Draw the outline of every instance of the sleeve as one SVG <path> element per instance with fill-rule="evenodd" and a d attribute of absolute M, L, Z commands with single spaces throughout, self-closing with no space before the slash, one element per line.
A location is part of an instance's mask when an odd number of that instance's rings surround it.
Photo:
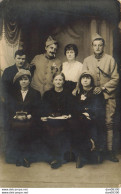
<path fill-rule="evenodd" d="M 62 64 L 60 60 L 58 60 L 57 65 L 57 72 L 61 72 L 62 70 Z"/>
<path fill-rule="evenodd" d="M 49 116 L 51 113 L 51 109 L 52 111 L 51 106 L 49 102 L 50 97 L 51 98 L 49 93 L 48 92 L 48 91 L 44 93 L 42 100 L 42 117 L 47 116 Z"/>
<path fill-rule="evenodd" d="M 38 55 L 36 55 L 31 62 L 30 66 L 31 65 L 32 66 L 36 66 L 38 59 Z"/>
<path fill-rule="evenodd" d="M 78 81 L 79 83 L 79 79 L 82 73 L 83 65 L 82 63 L 78 62 L 78 70 L 77 75 Z"/>
<path fill-rule="evenodd" d="M 31 100 L 33 101 L 32 109 L 31 114 L 32 112 L 32 117 L 35 119 L 37 119 L 41 117 L 42 111 L 42 105 L 41 96 L 39 92 L 37 91 L 35 92 L 33 97 L 35 97 Z"/>
<path fill-rule="evenodd" d="M 106 88 L 107 93 L 110 93 L 116 90 L 119 80 L 119 74 L 117 70 L 117 65 L 113 57 L 112 56 L 110 63 L 110 70 L 111 72 L 110 79 L 105 85 L 104 83 L 104 87 Z"/>
<path fill-rule="evenodd" d="M 2 84 L 2 94 L 5 101 L 7 97 L 7 91 L 8 91 L 10 87 L 9 88 L 10 84 L 9 86 L 8 76 L 9 78 L 8 74 L 7 69 L 5 69 L 2 76 L 2 81 L 1 79 L 2 83 L 1 86 Z"/>
<path fill-rule="evenodd" d="M 89 70 L 87 61 L 87 57 L 86 59 L 84 59 L 83 63 L 82 72 L 87 71 Z"/>
<path fill-rule="evenodd" d="M 35 64 L 33 63 L 29 64 L 27 61 L 25 68 L 26 69 L 30 71 L 33 78 L 33 76 L 34 72 L 36 68 Z"/>

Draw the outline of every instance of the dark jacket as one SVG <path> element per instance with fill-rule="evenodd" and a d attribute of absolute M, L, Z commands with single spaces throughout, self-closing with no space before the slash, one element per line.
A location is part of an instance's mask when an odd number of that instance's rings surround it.
<path fill-rule="evenodd" d="M 13 86 L 13 79 L 16 74 L 18 71 L 16 64 L 13 65 L 8 67 L 4 70 L 2 77 L 2 90 L 5 100 L 8 100 L 6 99 L 10 97 L 10 95 L 11 95 L 19 88 L 18 85 L 14 84 Z M 26 69 L 30 70 L 30 71 L 32 75 L 34 70 L 33 67 L 26 66 L 21 68 Z"/>
<path fill-rule="evenodd" d="M 93 87 L 91 90 L 87 92 L 83 90 L 81 90 L 79 94 L 75 97 L 77 98 L 76 101 L 76 115 L 79 116 L 83 114 L 81 113 L 88 113 L 91 119 L 91 120 L 100 119 L 104 119 L 105 117 L 105 102 L 103 94 L 101 93 L 97 95 L 96 96 L 93 92 Z"/>
<path fill-rule="evenodd" d="M 16 68 L 16 64 L 13 65 L 5 69 L 2 76 L 2 88 L 3 94 L 6 100 L 7 97 L 9 97 L 10 93 L 11 95 L 14 89 L 13 83 L 13 79 L 16 74 L 18 71 L 17 66 Z"/>
<path fill-rule="evenodd" d="M 29 88 L 29 89 L 24 101 L 23 102 L 21 91 L 19 90 L 17 90 L 16 95 L 14 92 L 14 94 L 10 100 L 8 102 L 8 107 L 10 118 L 14 118 L 12 117 L 15 116 L 17 111 L 23 111 L 28 113 L 26 114 L 31 114 L 33 119 L 35 120 L 40 118 L 41 114 L 41 97 L 39 92 L 30 87 Z"/>

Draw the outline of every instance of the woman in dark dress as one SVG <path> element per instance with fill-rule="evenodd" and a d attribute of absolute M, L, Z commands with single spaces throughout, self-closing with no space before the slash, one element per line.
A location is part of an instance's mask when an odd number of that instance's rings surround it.
<path fill-rule="evenodd" d="M 15 85 L 18 81 L 19 87 L 12 96 L 8 102 L 9 119 L 10 125 L 8 140 L 7 147 L 7 152 L 12 145 L 11 151 L 13 156 L 15 154 L 14 158 L 16 162 L 16 166 L 20 166 L 22 165 L 26 167 L 30 167 L 30 164 L 29 159 L 31 155 L 31 145 L 33 140 L 38 136 L 38 132 L 37 127 L 39 125 L 40 109 L 41 97 L 39 92 L 30 87 L 31 78 L 31 74 L 29 70 L 27 70 L 21 69 L 15 76 L 13 81 Z M 8 158 L 6 158 L 6 160 L 11 160 Z"/>
<path fill-rule="evenodd" d="M 43 122 L 44 134 L 43 133 L 44 143 L 46 144 L 50 151 L 51 156 L 51 160 L 50 162 L 51 168 L 57 168 L 61 166 L 62 162 L 61 158 L 62 150 L 62 146 L 65 142 L 65 137 L 67 126 L 67 120 L 71 117 L 70 112 L 71 114 L 71 106 L 68 105 L 72 103 L 71 102 L 73 97 L 70 92 L 70 94 L 65 90 L 64 90 L 63 86 L 65 79 L 65 77 L 63 73 L 55 73 L 53 77 L 53 82 L 54 88 L 46 92 L 45 93 L 43 97 L 43 118 L 41 118 Z"/>
<path fill-rule="evenodd" d="M 101 92 L 98 96 L 93 93 L 94 87 L 94 83 L 92 75 L 88 72 L 83 72 L 81 76 L 80 77 L 79 83 L 80 87 L 80 93 L 76 95 L 76 99 L 75 112 L 74 117 L 70 126 L 72 130 L 71 139 L 72 147 L 75 147 L 77 151 L 77 162 L 76 167 L 79 168 L 83 166 L 87 162 L 92 151 L 97 150 L 101 153 L 104 149 L 105 145 L 104 141 L 105 133 L 105 127 L 104 123 L 105 113 L 105 107 L 104 109 L 105 104 L 103 95 Z"/>

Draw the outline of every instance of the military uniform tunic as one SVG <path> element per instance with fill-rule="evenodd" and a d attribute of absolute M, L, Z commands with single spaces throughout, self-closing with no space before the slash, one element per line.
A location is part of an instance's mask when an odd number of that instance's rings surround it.
<path fill-rule="evenodd" d="M 53 81 L 53 74 L 56 72 L 61 71 L 61 64 L 60 60 L 55 58 L 56 59 L 48 59 L 45 54 L 41 54 L 41 55 L 34 56 L 36 57 L 33 59 L 31 63 L 35 65 L 36 67 L 31 84 L 32 87 L 40 92 L 42 96 L 45 93 L 43 92 L 50 90 L 53 86 L 52 79 Z M 53 66 L 57 65 L 56 66 L 56 67 Z"/>
<path fill-rule="evenodd" d="M 88 57 L 84 60 L 83 70 L 82 71 L 88 70 L 91 72 L 94 79 L 94 82 L 95 86 L 100 87 L 104 87 L 105 89 L 103 92 L 106 104 L 106 118 L 105 118 L 107 130 L 107 141 L 108 149 L 112 151 L 113 128 L 114 130 L 114 119 L 116 108 L 116 90 L 119 80 L 119 75 L 117 69 L 117 65 L 114 58 L 113 57 L 109 55 L 104 53 L 101 58 L 97 59 L 94 54 Z"/>

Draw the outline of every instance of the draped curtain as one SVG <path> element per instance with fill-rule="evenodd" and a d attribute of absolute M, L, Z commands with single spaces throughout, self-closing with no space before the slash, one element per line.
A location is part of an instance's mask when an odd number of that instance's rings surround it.
<path fill-rule="evenodd" d="M 21 33 L 20 29 L 17 24 L 15 20 L 14 22 L 12 21 L 7 21 L 3 20 L 2 29 L 2 34 L 0 38 L 0 68 L 1 76 L 5 68 L 14 64 L 15 63 L 14 61 L 14 57 L 15 51 L 19 48 L 20 38 Z"/>
<path fill-rule="evenodd" d="M 78 61 L 83 62 L 84 58 L 92 54 L 91 38 L 94 33 L 98 33 L 104 38 L 106 43 L 105 50 L 106 53 L 113 55 L 113 26 L 105 20 L 100 20 L 93 18 L 91 19 L 82 21 L 84 20 L 79 20 L 73 23 L 69 24 L 65 26 L 56 28 L 52 33 L 55 37 L 59 43 L 59 47 L 57 55 L 63 61 L 67 60 L 66 59 L 66 57 L 64 55 L 64 48 L 67 44 L 72 43 L 76 44 L 78 48 L 78 53 L 77 60 L 80 60 Z"/>

